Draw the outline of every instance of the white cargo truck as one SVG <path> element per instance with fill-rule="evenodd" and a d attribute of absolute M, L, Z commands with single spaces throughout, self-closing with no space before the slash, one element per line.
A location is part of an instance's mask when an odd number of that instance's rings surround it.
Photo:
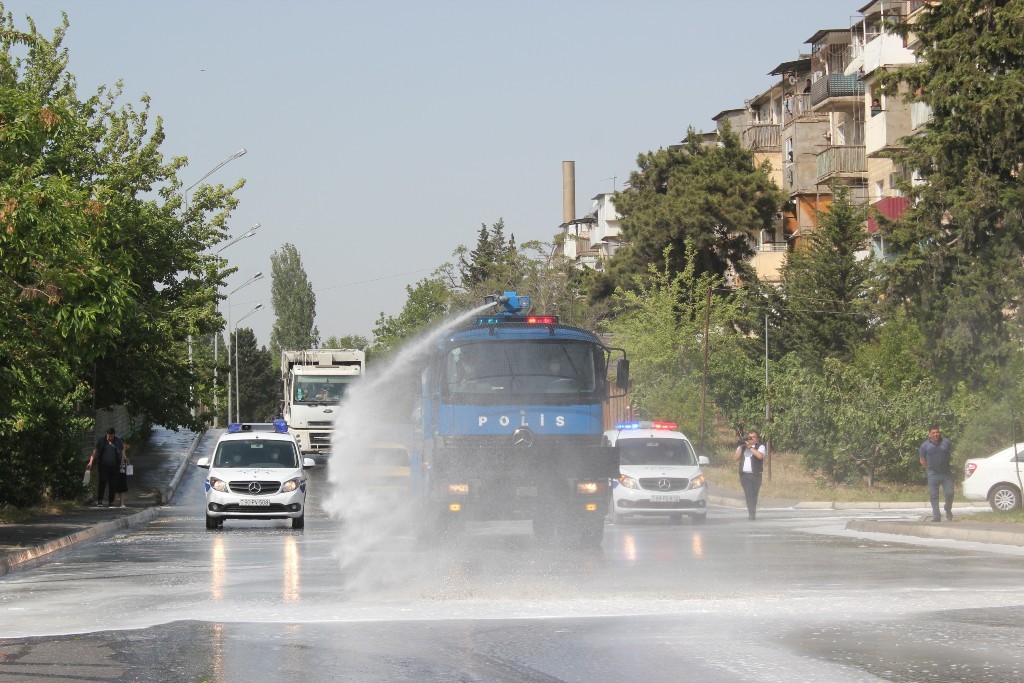
<path fill-rule="evenodd" d="M 363 375 L 365 370 L 365 352 L 354 349 L 310 349 L 306 350 L 283 351 L 281 356 L 282 398 L 282 415 L 290 430 L 298 436 L 301 452 L 327 455 L 330 450 L 332 432 L 339 402 L 351 385 Z"/>

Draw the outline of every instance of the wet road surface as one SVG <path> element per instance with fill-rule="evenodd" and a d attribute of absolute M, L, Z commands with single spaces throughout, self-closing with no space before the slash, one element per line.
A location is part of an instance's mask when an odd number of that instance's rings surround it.
<path fill-rule="evenodd" d="M 305 530 L 292 530 L 287 521 L 225 523 L 224 530 L 206 531 L 203 523 L 202 470 L 188 468 L 171 508 L 148 527 L 70 551 L 53 562 L 0 579 L 0 681 L 193 681 L 348 680 L 371 681 L 679 681 L 1003 681 L 1024 679 L 1024 588 L 1021 549 L 869 540 L 842 530 L 851 515 L 827 511 L 764 510 L 752 524 L 739 509 L 712 508 L 707 525 L 673 525 L 658 517 L 606 528 L 602 550 L 585 552 L 537 546 L 527 522 L 473 524 L 459 541 L 426 550 L 401 531 L 356 543 L 316 503 L 329 487 L 325 468 L 313 471 Z M 210 454 L 213 442 L 202 441 L 194 457 Z"/>

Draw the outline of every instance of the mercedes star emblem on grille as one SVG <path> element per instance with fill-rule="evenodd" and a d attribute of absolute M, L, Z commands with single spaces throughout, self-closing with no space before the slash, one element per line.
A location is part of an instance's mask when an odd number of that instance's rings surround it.
<path fill-rule="evenodd" d="M 519 428 L 514 431 L 512 440 L 513 442 L 513 446 L 529 448 L 533 445 L 534 439 L 534 434 L 530 429 L 523 427 L 524 428 Z"/>
<path fill-rule="evenodd" d="M 253 494 L 257 494 L 261 492 L 261 486 L 259 482 L 254 481 L 248 485 L 248 489 L 249 493 Z"/>
<path fill-rule="evenodd" d="M 658 486 L 660 490 L 667 491 L 671 489 L 671 483 L 669 479 L 663 478 L 658 480 Z"/>

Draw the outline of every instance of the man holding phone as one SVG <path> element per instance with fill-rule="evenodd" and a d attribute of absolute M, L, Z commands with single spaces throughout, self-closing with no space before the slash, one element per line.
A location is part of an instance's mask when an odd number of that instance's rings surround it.
<path fill-rule="evenodd" d="M 756 516 L 756 507 L 763 474 L 763 463 L 766 453 L 764 445 L 760 443 L 759 433 L 755 430 L 750 430 L 742 443 L 736 450 L 734 460 L 739 464 L 739 478 L 745 496 L 749 520 L 754 520 Z"/>

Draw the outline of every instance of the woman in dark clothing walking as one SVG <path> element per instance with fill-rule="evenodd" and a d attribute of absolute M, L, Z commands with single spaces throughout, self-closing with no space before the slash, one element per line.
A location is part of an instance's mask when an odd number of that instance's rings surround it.
<path fill-rule="evenodd" d="M 744 492 L 748 513 L 748 519 L 752 520 L 756 519 L 756 509 L 759 492 L 762 483 L 763 461 L 766 453 L 764 445 L 760 444 L 759 433 L 755 430 L 751 430 L 745 438 L 743 443 L 736 450 L 734 458 L 739 467 L 739 479 Z"/>
<path fill-rule="evenodd" d="M 121 466 L 127 462 L 125 458 L 124 442 L 116 435 L 116 430 L 112 427 L 108 429 L 106 436 L 98 440 L 89 458 L 87 469 L 92 469 L 94 462 L 97 466 L 98 472 L 98 486 L 96 507 L 102 506 L 105 489 L 109 486 L 109 495 L 107 507 L 112 507 L 115 496 L 115 489 L 119 478 Z"/>

